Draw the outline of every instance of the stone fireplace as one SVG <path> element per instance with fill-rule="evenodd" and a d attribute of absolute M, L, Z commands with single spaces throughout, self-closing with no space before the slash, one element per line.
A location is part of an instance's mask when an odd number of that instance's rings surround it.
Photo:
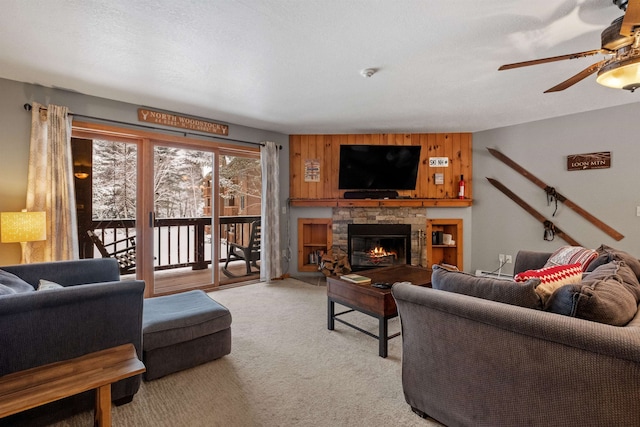
<path fill-rule="evenodd" d="M 394 207 L 338 207 L 333 209 L 332 216 L 333 230 L 333 245 L 348 253 L 354 271 L 402 263 L 414 265 L 425 265 L 426 253 L 425 242 L 426 220 L 426 208 Z M 355 242 L 351 241 L 349 233 L 350 225 L 352 230 L 365 235 Z M 376 241 L 381 246 L 390 245 L 394 247 L 383 248 L 389 253 L 375 254 L 375 245 Z M 377 227 L 381 234 L 374 233 Z M 383 226 L 369 228 L 368 225 Z M 367 247 L 373 244 L 373 248 Z"/>

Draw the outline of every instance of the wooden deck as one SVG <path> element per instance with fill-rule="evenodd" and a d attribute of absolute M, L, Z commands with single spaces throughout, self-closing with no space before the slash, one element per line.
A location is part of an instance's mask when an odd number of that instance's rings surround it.
<path fill-rule="evenodd" d="M 233 278 L 229 278 L 222 272 L 221 268 L 225 263 L 218 264 L 220 281 L 220 286 L 214 286 L 213 281 L 211 268 L 200 270 L 194 270 L 189 267 L 155 271 L 155 296 L 176 293 L 194 289 L 201 289 L 207 291 L 228 287 L 254 283 L 259 281 L 259 273 L 249 275 L 245 275 L 246 269 L 244 261 L 234 261 L 229 263 L 228 271 L 237 276 Z"/>

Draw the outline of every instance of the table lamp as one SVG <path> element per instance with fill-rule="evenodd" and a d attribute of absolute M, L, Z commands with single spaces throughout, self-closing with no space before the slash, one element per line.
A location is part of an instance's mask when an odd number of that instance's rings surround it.
<path fill-rule="evenodd" d="M 25 262 L 25 254 L 26 242 L 46 240 L 46 212 L 29 212 L 24 211 L 20 212 L 0 212 L 0 242 L 5 243 L 11 243 L 20 242 L 22 251 L 21 264 Z"/>

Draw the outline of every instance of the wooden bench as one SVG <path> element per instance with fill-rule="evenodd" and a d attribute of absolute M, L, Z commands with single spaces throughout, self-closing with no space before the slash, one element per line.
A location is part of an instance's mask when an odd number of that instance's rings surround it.
<path fill-rule="evenodd" d="M 0 377 L 0 418 L 4 417 L 96 388 L 95 425 L 106 427 L 111 426 L 111 384 L 118 381 L 145 372 L 145 366 L 138 358 L 134 347 L 131 343 L 84 355 L 77 358 L 32 368 Z"/>

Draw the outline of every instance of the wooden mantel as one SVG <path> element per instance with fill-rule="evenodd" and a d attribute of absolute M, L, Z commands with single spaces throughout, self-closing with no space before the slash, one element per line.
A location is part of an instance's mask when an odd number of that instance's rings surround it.
<path fill-rule="evenodd" d="M 465 207 L 472 206 L 473 202 L 472 199 L 402 199 L 396 199 L 290 199 L 290 205 L 296 207 Z"/>
<path fill-rule="evenodd" d="M 291 206 L 355 207 L 378 206 L 433 207 L 467 207 L 472 205 L 473 184 L 472 179 L 472 133 L 445 133 L 441 134 L 360 134 L 326 135 L 290 135 L 290 198 Z M 338 190 L 339 160 L 340 144 L 418 145 L 422 147 L 416 190 L 399 191 L 399 199 L 344 199 L 344 190 Z M 314 160 L 319 167 L 320 180 L 316 182 L 308 182 L 304 181 L 305 161 Z M 449 159 L 449 167 L 429 167 L 429 158 L 444 157 Z M 465 179 L 465 199 L 458 199 L 458 184 L 462 174 Z M 444 184 L 435 184 L 435 173 L 443 174 Z"/>

